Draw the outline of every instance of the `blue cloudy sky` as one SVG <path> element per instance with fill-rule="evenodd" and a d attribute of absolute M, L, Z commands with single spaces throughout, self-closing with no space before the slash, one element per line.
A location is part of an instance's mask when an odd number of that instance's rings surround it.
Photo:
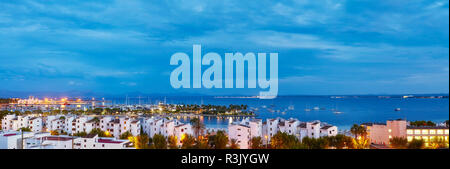
<path fill-rule="evenodd" d="M 393 1 L 363 0 L 271 0 L 163 0 L 154 1 L 120 0 L 89 1 L 59 0 L 1 0 L 0 5 L 0 91 L 11 91 L 40 92 L 89 91 L 116 94 L 131 92 L 154 93 L 179 93 L 184 92 L 208 94 L 257 94 L 256 90 L 175 90 L 171 88 L 169 79 L 170 73 L 175 67 L 169 65 L 170 57 L 173 53 L 182 52 L 191 53 L 193 44 L 201 44 L 204 52 L 216 52 L 220 54 L 227 52 L 279 52 L 279 60 L 280 94 L 386 94 L 409 93 L 449 93 L 449 0 L 397 0 Z"/>

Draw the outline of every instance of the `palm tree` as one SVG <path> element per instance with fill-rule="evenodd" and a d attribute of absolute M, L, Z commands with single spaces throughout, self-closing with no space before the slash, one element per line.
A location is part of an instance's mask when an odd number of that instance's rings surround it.
<path fill-rule="evenodd" d="M 190 120 L 191 125 L 192 123 L 192 128 L 193 128 L 195 133 L 195 137 L 198 138 L 200 137 L 202 132 L 204 131 L 205 127 L 205 125 L 201 122 L 199 118 L 194 118 Z"/>
<path fill-rule="evenodd" d="M 230 149 L 239 149 L 239 145 L 237 144 L 237 140 L 235 139 L 231 139 L 230 142 Z"/>
<path fill-rule="evenodd" d="M 217 149 L 226 149 L 228 141 L 229 140 L 227 135 L 226 135 L 224 131 L 218 131 L 214 138 L 214 148 Z"/>
<path fill-rule="evenodd" d="M 253 137 L 251 140 L 251 149 L 262 149 L 263 147 L 262 138 L 260 137 Z"/>
<path fill-rule="evenodd" d="M 355 137 L 355 139 L 360 139 L 357 137 L 361 136 L 359 137 L 363 137 L 367 136 L 367 131 L 365 127 L 355 124 L 351 127 L 350 133 L 351 132 Z"/>

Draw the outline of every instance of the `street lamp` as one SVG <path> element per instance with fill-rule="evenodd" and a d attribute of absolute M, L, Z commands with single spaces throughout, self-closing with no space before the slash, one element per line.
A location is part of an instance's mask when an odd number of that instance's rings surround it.
<path fill-rule="evenodd" d="M 268 144 L 269 140 L 268 142 L 268 137 L 269 136 L 265 135 L 266 143 L 266 148 L 268 148 Z"/>

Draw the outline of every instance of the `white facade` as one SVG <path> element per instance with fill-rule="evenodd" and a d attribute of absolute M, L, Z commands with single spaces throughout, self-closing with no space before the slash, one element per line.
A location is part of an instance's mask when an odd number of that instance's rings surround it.
<path fill-rule="evenodd" d="M 255 119 L 251 120 L 247 118 L 242 121 L 243 122 L 237 123 L 233 123 L 228 126 L 228 133 L 230 141 L 232 139 L 236 140 L 237 144 L 238 144 L 240 149 L 249 149 L 251 144 L 250 140 L 254 137 L 259 137 L 263 138 L 263 125 L 262 120 L 258 119 Z"/>
<path fill-rule="evenodd" d="M 28 116 L 22 116 L 10 115 L 6 115 L 2 120 L 2 129 L 5 131 L 17 131 L 21 128 L 29 128 L 34 132 L 38 132 L 42 131 L 43 125 L 42 118 L 38 117 Z"/>

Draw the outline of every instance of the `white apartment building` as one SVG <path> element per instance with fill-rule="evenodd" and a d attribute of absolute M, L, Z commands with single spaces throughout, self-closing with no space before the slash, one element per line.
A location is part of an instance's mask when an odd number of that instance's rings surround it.
<path fill-rule="evenodd" d="M 22 116 L 10 115 L 6 115 L 2 120 L 2 126 L 4 131 L 16 131 L 20 129 L 21 128 L 29 128 L 34 132 L 38 132 L 42 131 L 43 125 L 42 118 L 38 117 L 28 116 Z"/>
<path fill-rule="evenodd" d="M 248 117 L 247 119 L 245 119 L 241 122 L 237 123 L 233 123 L 228 126 L 229 136 L 230 141 L 232 140 L 230 139 L 235 139 L 241 150 L 242 149 L 249 149 L 251 145 L 251 142 L 250 142 L 253 137 L 262 137 L 263 131 L 263 124 L 261 119 L 254 119 L 250 120 Z"/>
<path fill-rule="evenodd" d="M 144 119 L 143 129 L 146 134 L 150 137 L 154 137 L 154 135 L 159 134 L 160 134 L 166 137 L 173 136 L 177 137 L 177 143 L 180 147 L 182 144 L 182 139 L 187 135 L 193 135 L 193 130 L 191 124 L 185 124 L 177 120 L 169 120 L 164 118 L 153 117 Z"/>
<path fill-rule="evenodd" d="M 280 118 L 275 119 L 267 119 L 267 121 L 263 123 L 263 129 L 262 138 L 265 144 L 270 143 L 271 139 L 276 133 L 281 132 L 296 136 L 300 141 L 305 137 L 314 138 L 318 138 L 326 136 L 334 136 L 338 134 L 338 127 L 326 124 L 322 124 L 320 121 L 306 122 L 302 122 L 296 119 L 291 119 L 287 120 Z"/>
<path fill-rule="evenodd" d="M 118 117 L 118 116 L 114 118 L 110 117 L 104 117 L 100 122 L 100 128 L 102 128 L 107 129 L 103 131 L 108 131 L 110 134 L 116 138 L 118 138 L 124 133 L 128 131 L 129 132 L 134 136 L 136 136 L 140 134 L 141 130 L 141 124 L 139 120 L 137 119 L 130 118 L 126 117 Z"/>
<path fill-rule="evenodd" d="M 10 132 L 0 133 L 0 149 L 21 149 L 23 148 L 23 144 L 26 141 L 22 142 L 22 138 L 25 139 L 33 136 L 34 134 L 31 132 L 25 132 L 22 134 L 21 132 L 13 131 L 14 132 Z"/>
<path fill-rule="evenodd" d="M 84 137 L 75 138 L 75 149 L 133 149 L 131 141 L 127 140 L 120 140 L 113 138 L 101 138 L 97 136 L 99 135 L 88 135 Z"/>

